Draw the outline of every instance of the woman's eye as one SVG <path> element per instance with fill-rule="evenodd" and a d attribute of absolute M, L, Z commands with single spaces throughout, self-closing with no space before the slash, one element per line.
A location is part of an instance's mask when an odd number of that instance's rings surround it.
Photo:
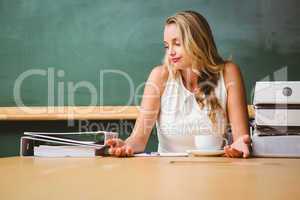
<path fill-rule="evenodd" d="M 166 49 L 170 48 L 168 46 L 164 46 L 165 50 Z"/>
<path fill-rule="evenodd" d="M 175 43 L 176 46 L 180 46 L 180 43 Z"/>

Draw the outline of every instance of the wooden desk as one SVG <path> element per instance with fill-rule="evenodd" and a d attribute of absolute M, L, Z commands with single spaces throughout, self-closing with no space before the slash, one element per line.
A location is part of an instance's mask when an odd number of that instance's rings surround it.
<path fill-rule="evenodd" d="M 0 196 L 2 200 L 27 199 L 47 200 L 52 199 L 56 200 L 67 199 L 97 200 L 108 199 L 132 200 L 159 199 L 199 199 L 208 200 L 213 199 L 248 200 L 264 199 L 268 200 L 285 199 L 300 200 L 300 159 L 237 159 L 205 157 L 193 158 L 103 158 L 52 158 L 13 157 L 0 159 Z"/>

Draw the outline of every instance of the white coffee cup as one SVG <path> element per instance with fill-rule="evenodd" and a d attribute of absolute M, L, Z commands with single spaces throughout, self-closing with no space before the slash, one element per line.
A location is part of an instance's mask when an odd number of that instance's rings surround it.
<path fill-rule="evenodd" d="M 223 148 L 224 143 L 224 141 L 226 146 L 228 143 L 227 139 L 220 135 L 206 134 L 208 135 L 196 135 L 194 139 L 195 147 L 200 150 L 219 150 Z"/>

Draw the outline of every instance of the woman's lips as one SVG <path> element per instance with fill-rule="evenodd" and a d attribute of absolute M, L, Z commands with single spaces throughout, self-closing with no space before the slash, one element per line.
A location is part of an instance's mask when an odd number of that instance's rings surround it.
<path fill-rule="evenodd" d="M 173 63 L 177 63 L 180 59 L 180 57 L 178 58 L 171 58 L 171 59 Z"/>

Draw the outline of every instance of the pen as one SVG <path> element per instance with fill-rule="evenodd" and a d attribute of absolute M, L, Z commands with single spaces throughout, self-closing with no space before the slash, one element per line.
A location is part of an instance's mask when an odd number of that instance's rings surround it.
<path fill-rule="evenodd" d="M 180 153 L 173 152 L 175 153 L 171 152 L 167 153 L 168 152 L 163 153 L 157 152 L 144 152 L 146 153 L 135 154 L 135 156 L 144 157 L 185 157 L 189 155 L 186 153 L 181 153 L 179 152 Z"/>
<path fill-rule="evenodd" d="M 160 153 L 158 152 L 145 152 L 146 155 L 153 156 L 160 156 Z"/>

